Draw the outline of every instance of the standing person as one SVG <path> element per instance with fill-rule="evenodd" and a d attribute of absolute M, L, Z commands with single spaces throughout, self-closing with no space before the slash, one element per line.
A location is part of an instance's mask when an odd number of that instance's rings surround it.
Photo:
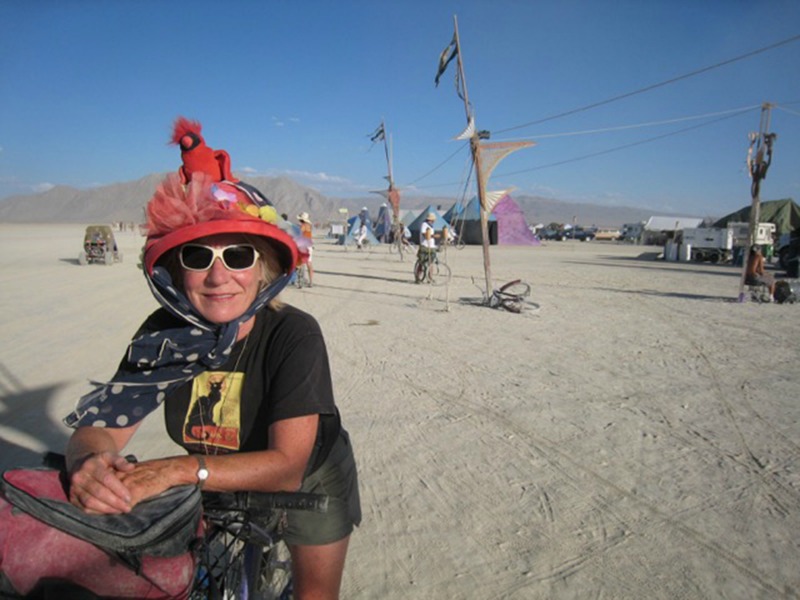
<path fill-rule="evenodd" d="M 769 289 L 770 301 L 774 301 L 774 295 L 776 282 L 773 275 L 765 272 L 764 267 L 765 261 L 759 245 L 753 245 L 750 250 L 748 260 L 745 276 L 745 283 L 748 285 L 764 285 Z"/>
<path fill-rule="evenodd" d="M 360 220 L 360 225 L 358 230 L 356 234 L 356 243 L 359 250 L 363 249 L 364 242 L 367 237 L 367 225 L 365 220 L 362 216 Z"/>
<path fill-rule="evenodd" d="M 134 337 L 113 379 L 82 398 L 64 423 L 75 429 L 66 450 L 71 502 L 89 513 L 124 514 L 139 502 L 180 484 L 196 484 L 210 491 L 299 491 L 329 495 L 329 511 L 324 514 L 287 510 L 285 539 L 291 552 L 295 598 L 338 598 L 350 534 L 361 518 L 356 468 L 352 448 L 335 404 L 326 346 L 315 318 L 276 299 L 297 264 L 298 248 L 290 235 L 276 226 L 277 213 L 255 189 L 234 179 L 226 166 L 220 174 L 212 162 L 199 166 L 184 156 L 182 172 L 166 177 L 147 206 L 147 239 L 143 258 L 144 276 L 162 307 L 147 318 Z M 147 415 L 163 403 L 167 435 L 188 453 L 130 464 L 122 452 Z M 176 125 L 175 140 L 186 154 L 204 145 L 197 122 L 188 132 Z"/>
<path fill-rule="evenodd" d="M 300 224 L 301 235 L 307 240 L 307 247 L 308 253 L 306 263 L 308 271 L 308 287 L 312 287 L 313 283 L 313 274 L 314 274 L 312 261 L 313 247 L 313 229 L 309 214 L 306 212 L 302 212 L 297 218 Z"/>

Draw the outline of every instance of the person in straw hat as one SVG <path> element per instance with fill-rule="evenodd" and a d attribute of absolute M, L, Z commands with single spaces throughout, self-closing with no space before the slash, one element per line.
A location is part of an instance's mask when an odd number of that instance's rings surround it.
<path fill-rule="evenodd" d="M 227 153 L 206 147 L 197 122 L 178 119 L 172 141 L 181 146 L 183 163 L 179 171 L 166 177 L 147 205 L 147 236 L 143 259 L 144 277 L 162 307 L 149 316 L 135 334 L 114 377 L 82 398 L 64 422 L 74 429 L 66 450 L 71 502 L 90 513 L 124 514 L 139 502 L 180 484 L 196 484 L 210 491 L 300 491 L 327 494 L 331 499 L 327 514 L 287 510 L 285 539 L 291 551 L 295 598 L 338 598 L 349 538 L 361 518 L 356 468 L 352 447 L 334 401 L 328 357 L 321 329 L 313 317 L 276 299 L 298 262 L 298 247 L 267 200 L 256 189 L 232 177 Z M 144 417 L 163 404 L 168 437 L 185 449 L 185 454 L 131 464 L 122 451 L 139 428 Z"/>
<path fill-rule="evenodd" d="M 313 249 L 313 230 L 311 220 L 308 212 L 303 212 L 296 217 L 300 225 L 301 234 L 307 241 L 307 246 L 308 252 L 306 262 L 305 260 L 308 271 L 308 277 L 309 287 L 312 287 L 313 283 L 313 274 L 314 274 L 312 261 Z"/>

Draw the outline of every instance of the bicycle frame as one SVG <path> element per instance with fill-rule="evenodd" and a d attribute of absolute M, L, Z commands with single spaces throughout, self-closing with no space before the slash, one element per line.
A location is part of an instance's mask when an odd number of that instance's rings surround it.
<path fill-rule="evenodd" d="M 289 598 L 291 593 L 291 563 L 288 551 L 281 539 L 282 514 L 289 508 L 326 513 L 329 500 L 327 496 L 302 493 L 208 493 L 203 493 L 205 533 L 198 554 L 198 566 L 195 585 L 190 600 L 234 599 L 249 600 L 268 600 Z"/>

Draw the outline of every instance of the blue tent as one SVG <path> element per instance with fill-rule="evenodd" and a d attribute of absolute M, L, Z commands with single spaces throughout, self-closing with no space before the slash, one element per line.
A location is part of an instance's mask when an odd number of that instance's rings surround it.
<path fill-rule="evenodd" d="M 457 236 L 461 237 L 465 244 L 482 244 L 482 239 L 480 217 L 480 204 L 477 196 L 475 196 L 465 205 L 458 203 L 454 204 L 446 213 L 446 217 L 448 221 L 453 227 Z M 497 244 L 498 235 L 497 230 L 497 217 L 493 214 L 488 214 L 487 221 L 489 234 L 490 244 Z"/>
<path fill-rule="evenodd" d="M 356 245 L 356 237 L 360 229 L 361 223 L 361 217 L 357 215 L 348 219 L 348 223 L 347 234 L 343 236 L 339 243 L 346 246 L 352 245 Z M 366 241 L 370 244 L 378 246 L 379 242 L 372 231 L 371 223 L 367 218 L 367 232 Z"/>
<path fill-rule="evenodd" d="M 449 223 L 442 217 L 438 210 L 431 205 L 430 205 L 425 209 L 409 224 L 407 226 L 411 233 L 413 242 L 418 244 L 421 227 L 426 220 L 428 214 L 433 213 L 436 217 L 433 225 L 435 233 L 440 233 L 444 227 L 450 227 Z"/>
<path fill-rule="evenodd" d="M 392 218 L 391 209 L 385 204 L 380 207 L 374 231 L 376 237 L 381 241 L 385 243 L 389 243 L 392 231 Z"/>

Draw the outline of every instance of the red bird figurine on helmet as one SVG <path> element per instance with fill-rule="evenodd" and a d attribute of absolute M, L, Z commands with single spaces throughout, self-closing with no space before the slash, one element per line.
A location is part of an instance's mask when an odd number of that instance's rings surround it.
<path fill-rule="evenodd" d="M 193 174 L 200 172 L 210 176 L 213 181 L 238 181 L 232 175 L 230 165 L 230 157 L 225 150 L 214 150 L 207 146 L 201 134 L 202 128 L 201 123 L 182 117 L 178 117 L 174 124 L 171 143 L 180 146 L 183 164 L 179 170 L 183 184 L 191 182 Z"/>

